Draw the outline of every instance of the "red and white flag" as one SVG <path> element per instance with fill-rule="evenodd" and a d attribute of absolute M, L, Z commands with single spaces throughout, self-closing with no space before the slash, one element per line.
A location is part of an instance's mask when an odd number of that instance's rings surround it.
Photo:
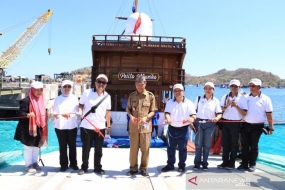
<path fill-rule="evenodd" d="M 141 24 L 141 17 L 139 13 L 139 16 L 135 24 L 133 32 L 135 35 L 137 30 L 140 26 Z"/>

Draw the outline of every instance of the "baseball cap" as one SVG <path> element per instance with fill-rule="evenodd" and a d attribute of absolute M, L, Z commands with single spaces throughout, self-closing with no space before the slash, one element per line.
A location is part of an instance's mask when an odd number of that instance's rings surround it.
<path fill-rule="evenodd" d="M 176 84 L 173 86 L 173 90 L 178 89 L 180 89 L 184 91 L 184 88 L 182 84 Z"/>
<path fill-rule="evenodd" d="M 146 80 L 145 76 L 143 75 L 137 75 L 136 78 L 136 80 L 134 81 L 139 82 L 145 82 Z"/>
<path fill-rule="evenodd" d="M 73 86 L 73 82 L 69 80 L 64 80 L 61 85 L 61 87 L 66 86 L 64 85 L 69 85 Z"/>
<path fill-rule="evenodd" d="M 254 85 L 261 86 L 262 84 L 261 80 L 256 78 L 253 78 L 253 80 L 252 78 L 248 84 L 253 83 Z"/>
<path fill-rule="evenodd" d="M 96 79 L 96 80 L 100 78 L 104 78 L 106 81 L 107 83 L 108 81 L 108 77 L 107 76 L 103 74 L 99 74 L 97 78 Z"/>
<path fill-rule="evenodd" d="M 215 87 L 213 82 L 207 82 L 206 81 L 205 86 L 209 86 L 213 88 L 214 90 Z"/>
<path fill-rule="evenodd" d="M 230 81 L 229 86 L 234 85 L 240 86 L 240 81 L 236 79 L 234 79 Z"/>
<path fill-rule="evenodd" d="M 43 83 L 38 81 L 35 81 L 31 83 L 31 87 L 37 89 L 43 88 Z"/>

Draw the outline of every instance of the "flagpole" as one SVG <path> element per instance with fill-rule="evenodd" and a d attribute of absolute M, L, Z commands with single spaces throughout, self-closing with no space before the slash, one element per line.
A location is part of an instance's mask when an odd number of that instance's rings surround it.
<path fill-rule="evenodd" d="M 135 0 L 135 12 L 138 12 L 138 0 Z"/>

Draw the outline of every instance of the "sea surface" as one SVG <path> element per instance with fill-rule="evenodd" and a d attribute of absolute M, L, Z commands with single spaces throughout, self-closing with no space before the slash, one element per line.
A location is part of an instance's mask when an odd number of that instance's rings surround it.
<path fill-rule="evenodd" d="M 258 162 L 268 165 L 272 167 L 280 169 L 285 171 L 285 110 L 285 100 L 284 102 L 285 94 L 285 89 L 269 88 L 264 88 L 260 91 L 265 94 L 271 98 L 273 106 L 273 115 L 275 130 L 273 135 L 266 135 L 262 134 L 259 143 L 259 152 Z M 187 86 L 184 95 L 193 102 L 194 102 L 197 96 L 203 96 L 204 94 L 203 86 L 195 87 L 197 86 Z M 216 87 L 215 89 L 214 96 L 220 100 L 223 95 L 229 93 L 229 88 L 224 88 Z M 240 92 L 250 93 L 249 88 L 241 88 Z"/>

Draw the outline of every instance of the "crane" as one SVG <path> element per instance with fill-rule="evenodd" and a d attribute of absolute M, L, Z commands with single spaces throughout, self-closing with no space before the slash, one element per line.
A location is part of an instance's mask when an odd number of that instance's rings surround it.
<path fill-rule="evenodd" d="M 49 20 L 52 14 L 52 10 L 50 8 L 48 11 L 37 18 L 21 35 L 15 40 L 13 44 L 8 47 L 4 52 L 0 54 L 0 75 L 4 75 L 4 71 L 3 69 L 5 68 L 18 57 L 21 53 L 28 45 L 34 38 L 45 25 Z M 51 50 L 49 47 L 48 51 L 50 54 Z"/>

